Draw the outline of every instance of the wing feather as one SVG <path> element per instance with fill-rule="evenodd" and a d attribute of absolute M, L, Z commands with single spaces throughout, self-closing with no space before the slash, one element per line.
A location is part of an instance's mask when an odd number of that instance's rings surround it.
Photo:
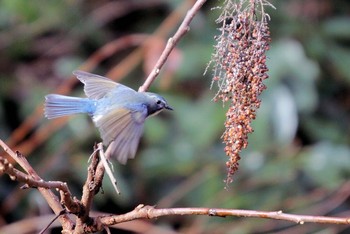
<path fill-rule="evenodd" d="M 147 115 L 147 111 L 146 109 L 139 111 L 131 111 L 127 109 L 123 108 L 118 108 L 108 112 L 108 113 L 102 116 L 94 116 L 93 119 L 95 124 L 99 130 L 105 146 L 111 143 L 113 155 L 117 157 L 118 161 L 123 164 L 125 164 L 129 158 L 134 158 L 143 129 L 144 121 Z"/>
<path fill-rule="evenodd" d="M 117 88 L 121 90 L 123 89 L 128 90 L 132 90 L 132 89 L 120 84 L 113 81 L 105 77 L 90 73 L 82 71 L 74 71 L 73 73 L 84 85 L 84 91 L 88 98 L 95 99 L 95 100 L 99 99 L 103 97 L 112 90 Z"/>

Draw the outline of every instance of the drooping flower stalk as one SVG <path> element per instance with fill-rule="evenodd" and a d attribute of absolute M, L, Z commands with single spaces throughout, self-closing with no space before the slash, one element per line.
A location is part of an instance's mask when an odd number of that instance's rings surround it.
<path fill-rule="evenodd" d="M 266 87 L 262 82 L 268 78 L 266 62 L 266 52 L 269 48 L 270 34 L 268 24 L 269 17 L 264 11 L 264 6 L 271 4 L 266 1 L 250 0 L 225 0 L 221 15 L 217 22 L 221 24 L 220 35 L 216 37 L 216 44 L 214 53 L 211 62 L 213 65 L 213 84 L 218 84 L 218 91 L 214 99 L 215 101 L 220 100 L 224 103 L 229 103 L 229 108 L 226 114 L 225 129 L 222 138 L 225 145 L 225 153 L 229 158 L 226 164 L 228 170 L 226 184 L 231 183 L 233 174 L 238 170 L 241 149 L 248 147 L 248 133 L 254 132 L 251 126 L 252 120 L 256 118 L 256 112 L 260 105 L 260 101 L 259 96 Z"/>

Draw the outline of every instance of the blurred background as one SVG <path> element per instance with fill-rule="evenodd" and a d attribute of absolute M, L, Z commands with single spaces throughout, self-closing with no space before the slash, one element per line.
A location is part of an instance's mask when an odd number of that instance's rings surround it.
<path fill-rule="evenodd" d="M 178 207 L 212 207 L 274 211 L 279 210 L 288 213 L 311 215 L 350 216 L 350 21 L 350 2 L 337 0 L 271 1 L 277 9 L 265 8 L 271 18 L 270 26 L 272 39 L 268 62 L 270 78 L 264 83 L 268 86 L 262 96 L 262 105 L 253 124 L 255 132 L 249 136 L 249 147 L 242 152 L 239 170 L 228 190 L 224 190 L 226 173 L 224 147 L 220 139 L 222 133 L 226 107 L 211 101 L 217 90 L 210 90 L 211 72 L 203 74 L 213 52 L 214 36 L 219 33 L 215 21 L 220 12 L 215 7 L 220 1 L 209 1 L 191 23 L 191 29 L 174 51 L 151 90 L 164 96 L 175 110 L 148 119 L 136 158 L 124 166 L 114 161 L 115 174 L 122 192 L 120 196 L 116 195 L 108 179 L 104 180 L 103 191 L 95 197 L 93 210 L 102 212 L 125 213 L 141 203 L 163 208 Z M 168 37 L 174 33 L 193 0 L 103 1 L 78 1 L 2 0 L 0 4 L 0 137 L 13 149 L 23 152 L 42 178 L 67 182 L 73 194 L 79 198 L 87 172 L 88 160 L 95 142 L 101 140 L 88 115 L 80 115 L 55 121 L 44 119 L 42 112 L 44 96 L 50 93 L 60 93 L 84 97 L 82 86 L 71 74 L 73 70 L 81 69 L 109 77 L 136 89 L 142 84 L 166 43 Z M 311 224 L 297 225 L 283 221 L 232 217 L 174 216 L 123 224 L 117 229 L 111 229 L 112 233 L 290 233 L 348 233 L 348 226 Z M 21 185 L 4 175 L 0 177 L 0 229 L 16 223 L 18 233 L 35 233 L 48 223 L 52 212 L 36 189 L 20 190 Z M 35 217 L 49 217 L 36 224 Z M 60 233 L 60 228 L 54 228 L 51 233 Z"/>

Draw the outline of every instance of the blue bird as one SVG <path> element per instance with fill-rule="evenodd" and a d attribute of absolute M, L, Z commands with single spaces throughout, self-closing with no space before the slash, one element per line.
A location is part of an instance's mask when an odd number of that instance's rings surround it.
<path fill-rule="evenodd" d="M 148 92 L 138 92 L 128 87 L 101 76 L 81 71 L 76 71 L 72 73 L 84 84 L 84 92 L 88 98 L 82 98 L 53 94 L 45 95 L 45 116 L 49 119 L 80 113 L 87 113 L 92 119 L 95 125 L 99 130 L 104 145 L 107 146 L 113 142 L 115 142 L 112 146 L 112 153 L 120 163 L 126 164 L 127 160 L 135 157 L 136 152 L 141 135 L 142 135 L 144 123 L 147 117 L 158 114 L 164 109 L 173 110 L 167 103 L 165 99 L 157 94 Z"/>

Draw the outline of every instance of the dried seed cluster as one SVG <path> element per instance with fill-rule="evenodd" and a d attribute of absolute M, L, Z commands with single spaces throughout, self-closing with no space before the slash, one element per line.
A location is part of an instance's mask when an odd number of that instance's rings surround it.
<path fill-rule="evenodd" d="M 213 81 L 218 84 L 219 90 L 214 99 L 215 101 L 220 100 L 224 102 L 230 102 L 230 106 L 226 114 L 225 131 L 222 136 L 223 141 L 225 144 L 225 152 L 229 159 L 226 164 L 228 171 L 226 184 L 231 183 L 233 174 L 238 170 L 240 156 L 239 155 L 242 149 L 247 147 L 248 143 L 248 133 L 254 132 L 251 126 L 251 122 L 256 116 L 256 111 L 260 105 L 260 100 L 258 97 L 266 87 L 262 81 L 268 78 L 265 53 L 269 48 L 270 35 L 268 25 L 264 16 L 262 21 L 256 19 L 255 9 L 245 10 L 240 11 L 240 6 L 232 5 L 235 14 L 227 14 L 227 9 L 221 17 L 223 25 L 220 29 L 222 34 L 216 38 L 217 43 L 212 60 L 214 64 L 214 76 Z M 255 8 L 255 4 L 250 6 Z"/>

